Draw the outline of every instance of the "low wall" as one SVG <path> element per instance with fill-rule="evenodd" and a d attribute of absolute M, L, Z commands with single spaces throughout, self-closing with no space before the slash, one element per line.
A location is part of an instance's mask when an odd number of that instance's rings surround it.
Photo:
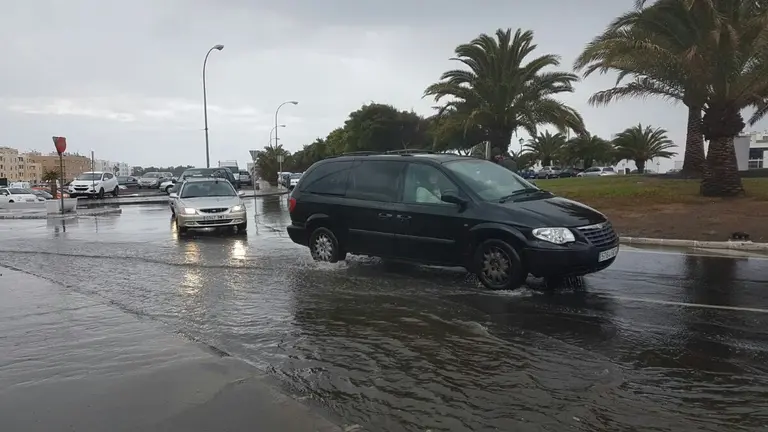
<path fill-rule="evenodd" d="M 29 202 L 7 203 L 0 202 L 0 209 L 7 209 L 11 210 L 15 209 L 24 210 L 44 210 L 46 207 L 46 201 L 36 201 L 38 202 L 27 203 Z"/>

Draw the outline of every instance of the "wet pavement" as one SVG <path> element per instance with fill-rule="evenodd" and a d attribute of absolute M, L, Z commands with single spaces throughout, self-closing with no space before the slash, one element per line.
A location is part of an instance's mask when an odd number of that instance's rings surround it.
<path fill-rule="evenodd" d="M 512 292 L 487 292 L 461 270 L 421 267 L 352 256 L 345 264 L 313 263 L 306 250 L 290 242 L 284 230 L 289 221 L 286 196 L 248 200 L 250 218 L 247 238 L 208 234 L 179 239 L 173 231 L 169 211 L 164 205 L 124 207 L 123 215 L 66 222 L 24 220 L 0 222 L 0 263 L 55 281 L 63 292 L 76 293 L 246 361 L 275 378 L 290 394 L 323 407 L 329 416 L 374 431 L 562 431 L 689 431 L 764 430 L 768 422 L 768 261 L 765 257 L 723 256 L 702 251 L 693 254 L 624 248 L 611 268 L 585 278 L 579 286 L 552 290 L 532 278 L 528 287 Z M 35 380 L 34 362 L 15 370 Z M 0 336 L 11 322 L 0 313 Z M 45 354 L 55 360 L 58 354 L 55 347 Z M 96 326 L 101 318 L 96 312 L 90 318 Z"/>

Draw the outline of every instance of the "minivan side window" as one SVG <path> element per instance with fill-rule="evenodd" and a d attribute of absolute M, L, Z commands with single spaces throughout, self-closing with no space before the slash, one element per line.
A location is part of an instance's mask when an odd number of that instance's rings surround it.
<path fill-rule="evenodd" d="M 350 171 L 346 197 L 351 198 L 373 201 L 388 202 L 393 202 L 397 200 L 402 180 L 402 174 L 405 163 L 397 161 L 379 161 L 363 160 Z"/>
<path fill-rule="evenodd" d="M 300 183 L 301 191 L 324 195 L 333 195 L 342 196 L 346 193 L 348 175 L 353 163 L 352 161 L 339 161 L 337 162 L 328 162 L 318 165 L 303 177 Z"/>
<path fill-rule="evenodd" d="M 445 191 L 450 190 L 457 194 L 458 189 L 453 182 L 448 179 L 441 171 L 434 167 L 429 165 L 418 163 L 410 163 L 406 171 L 404 182 L 403 202 L 413 204 L 435 204 L 452 206 L 452 204 L 442 201 L 441 196 Z"/>

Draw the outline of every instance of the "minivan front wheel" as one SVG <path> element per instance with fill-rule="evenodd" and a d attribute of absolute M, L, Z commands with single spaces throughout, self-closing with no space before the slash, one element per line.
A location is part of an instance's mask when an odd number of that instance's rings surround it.
<path fill-rule="evenodd" d="M 312 232 L 309 241 L 309 246 L 311 254 L 314 260 L 333 263 L 338 262 L 340 257 L 340 251 L 338 241 L 332 231 L 324 227 L 319 227 Z"/>
<path fill-rule="evenodd" d="M 527 274 L 524 270 L 519 256 L 515 249 L 506 242 L 502 240 L 494 239 L 490 239 L 482 242 L 477 248 L 475 254 L 475 271 L 482 284 L 489 289 L 498 290 L 512 290 L 520 287 L 525 281 Z"/>

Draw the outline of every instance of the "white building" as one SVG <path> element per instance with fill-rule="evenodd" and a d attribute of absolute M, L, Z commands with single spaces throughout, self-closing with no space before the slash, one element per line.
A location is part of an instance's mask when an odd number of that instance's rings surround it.
<path fill-rule="evenodd" d="M 114 174 L 118 176 L 128 176 L 132 175 L 132 167 L 127 164 L 123 162 L 117 162 L 106 160 L 98 159 L 94 159 L 93 164 L 94 168 L 92 169 L 95 171 L 109 172 Z"/>
<path fill-rule="evenodd" d="M 760 131 L 762 132 L 753 131 L 737 137 L 734 143 L 737 148 L 737 160 L 739 155 L 738 147 L 742 147 L 746 144 L 737 145 L 736 143 L 740 141 L 748 143 L 747 150 L 748 169 L 763 168 L 768 168 L 768 163 L 765 162 L 768 160 L 768 131 Z"/>

